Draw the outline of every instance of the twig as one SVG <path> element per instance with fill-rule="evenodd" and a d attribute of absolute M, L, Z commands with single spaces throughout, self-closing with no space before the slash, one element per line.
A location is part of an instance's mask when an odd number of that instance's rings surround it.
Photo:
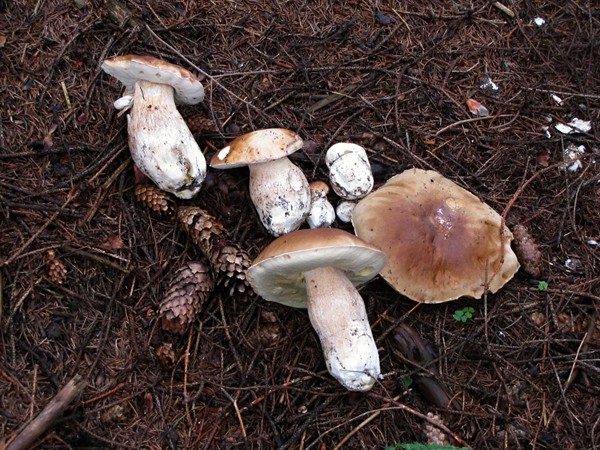
<path fill-rule="evenodd" d="M 37 416 L 26 425 L 7 446 L 5 450 L 24 450 L 30 448 L 35 441 L 57 420 L 82 391 L 86 387 L 87 383 L 80 375 L 75 375 L 56 395 Z"/>
<path fill-rule="evenodd" d="M 94 397 L 86 400 L 82 402 L 82 405 L 87 405 L 95 402 L 113 394 L 126 386 L 126 385 L 127 384 L 122 382 L 117 385 L 109 390 Z"/>
<path fill-rule="evenodd" d="M 493 116 L 476 117 L 467 119 L 460 120 L 444 127 L 437 131 L 434 135 L 437 136 L 450 129 L 463 124 L 499 118 L 504 117 L 513 117 L 513 115 L 497 115 Z"/>
<path fill-rule="evenodd" d="M 88 252 L 84 250 L 73 247 L 69 245 L 66 245 L 62 247 L 67 251 L 87 258 L 93 261 L 106 266 L 117 270 L 125 274 L 128 274 L 132 271 L 120 265 L 101 256 Z M 110 255 L 118 259 L 121 259 L 116 255 Z"/>

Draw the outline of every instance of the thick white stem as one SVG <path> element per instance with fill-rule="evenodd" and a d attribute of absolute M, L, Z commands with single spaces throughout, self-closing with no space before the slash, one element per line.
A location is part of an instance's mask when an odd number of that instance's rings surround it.
<path fill-rule="evenodd" d="M 178 111 L 174 102 L 174 89 L 167 85 L 140 81 L 136 83 L 132 109 L 128 117 L 129 146 L 132 157 L 138 168 L 162 189 L 172 193 L 181 198 L 188 199 L 192 197 L 198 192 L 206 174 L 206 160 L 184 120 Z"/>
<path fill-rule="evenodd" d="M 250 195 L 262 223 L 271 235 L 278 236 L 291 232 L 299 228 L 306 218 L 310 209 L 310 191 L 308 182 L 302 171 L 287 158 L 287 156 L 273 161 L 249 165 L 250 175 Z"/>
<path fill-rule="evenodd" d="M 365 391 L 370 390 L 380 375 L 379 355 L 373 337 L 362 297 L 341 270 L 329 267 L 313 269 L 304 273 L 308 300 L 308 312 L 311 323 L 319 337 L 329 372 L 347 389 L 353 391 Z"/>

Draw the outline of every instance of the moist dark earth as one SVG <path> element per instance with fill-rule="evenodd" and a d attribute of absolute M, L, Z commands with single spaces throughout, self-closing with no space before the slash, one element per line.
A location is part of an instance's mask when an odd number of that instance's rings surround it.
<path fill-rule="evenodd" d="M 401 444 L 433 442 L 427 414 L 438 416 L 448 444 L 476 449 L 600 449 L 600 186 L 599 179 L 600 63 L 600 7 L 596 2 L 574 1 L 279 1 L 18 1 L 0 1 L 0 435 L 5 443 L 23 435 L 25 428 L 74 377 L 81 377 L 83 390 L 36 440 L 35 448 L 254 449 L 380 449 Z M 520 239 L 542 255 L 540 259 L 523 256 L 521 270 L 498 293 L 441 304 L 415 304 L 378 277 L 361 289 L 381 358 L 382 379 L 367 393 L 349 393 L 328 374 L 319 343 L 305 311 L 270 303 L 254 295 L 241 295 L 218 283 L 187 332 L 181 335 L 163 331 L 156 311 L 176 270 L 204 255 L 176 221 L 155 213 L 135 197 L 136 178 L 128 148 L 126 118 L 112 107 L 123 87 L 99 68 L 104 59 L 124 54 L 151 55 L 180 65 L 201 77 L 207 94 L 203 103 L 179 108 L 207 159 L 238 135 L 263 128 L 282 127 L 300 133 L 305 146 L 291 157 L 310 180 L 327 180 L 324 152 L 336 142 L 353 142 L 367 149 L 377 188 L 392 176 L 412 167 L 436 171 L 478 196 L 503 216 L 509 228 L 521 227 Z M 229 238 L 254 258 L 273 238 L 261 227 L 248 195 L 248 169 L 210 170 L 198 197 L 187 201 L 172 199 L 175 207 L 196 206 L 210 213 L 227 231 Z M 561 134 L 555 127 L 578 118 L 592 127 Z M 488 117 L 471 114 L 466 99 L 475 99 L 489 110 Z M 409 334 L 421 351 L 409 352 L 400 341 Z M 578 149 L 578 161 L 564 160 L 567 149 Z M 352 226 L 336 221 L 333 226 L 352 232 Z M 440 388 L 451 401 L 438 401 Z M 456 311 L 472 311 L 472 317 L 461 317 Z"/>

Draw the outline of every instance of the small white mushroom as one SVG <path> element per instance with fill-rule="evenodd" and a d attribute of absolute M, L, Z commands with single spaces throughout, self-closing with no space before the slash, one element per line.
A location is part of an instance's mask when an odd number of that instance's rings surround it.
<path fill-rule="evenodd" d="M 322 181 L 314 181 L 309 184 L 311 195 L 311 205 L 309 214 L 307 218 L 307 222 L 310 228 L 319 228 L 331 226 L 335 219 L 335 210 L 327 198 L 329 191 L 328 185 Z"/>
<path fill-rule="evenodd" d="M 276 128 L 259 130 L 239 136 L 228 145 L 215 154 L 210 163 L 211 167 L 218 169 L 228 169 L 248 165 L 250 172 L 250 196 L 259 216 L 261 222 L 270 234 L 278 236 L 298 229 L 308 216 L 311 202 L 309 184 L 301 169 L 292 163 L 287 156 L 303 147 L 303 142 L 300 136 L 289 130 Z"/>
<path fill-rule="evenodd" d="M 385 263 L 385 257 L 382 252 L 349 233 L 342 230 L 330 228 L 298 230 L 278 238 L 263 250 L 247 271 L 247 277 L 255 292 L 267 300 L 299 308 L 307 308 L 310 321 L 319 337 L 329 373 L 339 381 L 346 389 L 354 391 L 368 391 L 380 376 L 380 361 L 363 300 L 355 287 L 375 277 Z"/>
<path fill-rule="evenodd" d="M 204 92 L 201 82 L 190 72 L 176 65 L 149 56 L 123 55 L 104 61 L 102 65 L 103 70 L 121 81 L 126 87 L 125 95 L 116 101 L 114 106 L 118 109 L 132 108 L 128 118 L 129 147 L 133 160 L 139 169 L 162 189 L 184 199 L 192 198 L 199 191 L 206 174 L 206 161 L 203 154 L 177 108 L 175 103 L 195 104 L 203 100 Z"/>
<path fill-rule="evenodd" d="M 350 223 L 352 220 L 352 215 L 354 208 L 356 205 L 356 201 L 347 200 L 343 200 L 338 203 L 336 210 L 336 214 L 339 220 L 345 223 Z"/>
<path fill-rule="evenodd" d="M 372 190 L 374 182 L 370 164 L 366 152 L 363 147 L 356 144 L 348 143 L 338 143 L 329 148 L 326 154 L 326 164 L 329 169 L 329 175 L 331 184 L 335 193 L 344 199 L 353 200 L 361 198 L 368 194 Z"/>

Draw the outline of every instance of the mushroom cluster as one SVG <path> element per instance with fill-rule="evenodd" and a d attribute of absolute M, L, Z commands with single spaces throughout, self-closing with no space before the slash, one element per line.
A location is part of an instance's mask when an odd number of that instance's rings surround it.
<path fill-rule="evenodd" d="M 261 223 L 275 238 L 251 264 L 245 261 L 235 273 L 265 300 L 308 310 L 309 319 L 319 338 L 329 373 L 350 391 L 370 390 L 381 375 L 379 357 L 363 300 L 356 288 L 379 274 L 398 292 L 418 302 L 435 303 L 467 296 L 478 298 L 488 291 L 493 293 L 502 287 L 520 267 L 510 245 L 512 235 L 498 214 L 474 195 L 434 171 L 411 169 L 393 177 L 373 193 L 374 180 L 365 149 L 358 145 L 344 142 L 335 144 L 327 151 L 325 160 L 332 189 L 342 200 L 335 211 L 328 199 L 329 187 L 324 181 L 308 182 L 302 170 L 287 157 L 303 147 L 303 141 L 297 133 L 283 128 L 269 128 L 243 134 L 215 153 L 209 165 L 217 170 L 245 166 L 249 168 L 249 193 Z M 147 56 L 125 55 L 103 61 L 102 68 L 125 84 L 125 95 L 115 102 L 115 108 L 127 110 L 129 145 L 133 159 L 139 169 L 162 189 L 184 199 L 192 198 L 199 190 L 206 173 L 206 160 L 175 104 L 195 104 L 203 100 L 205 90 L 194 75 L 178 66 Z M 196 239 L 208 248 L 213 246 L 204 235 L 205 227 L 186 218 L 185 224 L 195 226 Z M 353 224 L 356 236 L 340 229 L 330 228 L 337 214 L 339 219 Z M 233 263 L 228 254 L 217 261 L 229 272 Z M 299 230 L 306 220 L 310 229 Z"/>

